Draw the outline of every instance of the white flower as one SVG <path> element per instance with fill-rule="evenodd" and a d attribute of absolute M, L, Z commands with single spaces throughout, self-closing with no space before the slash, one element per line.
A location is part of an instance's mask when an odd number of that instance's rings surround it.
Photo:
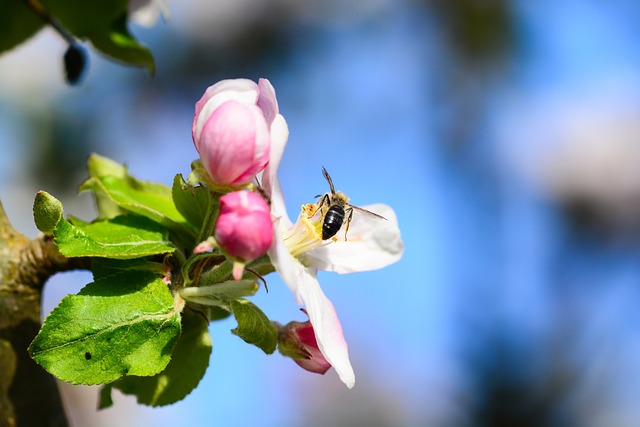
<path fill-rule="evenodd" d="M 156 23 L 161 14 L 165 20 L 169 20 L 169 12 L 167 4 L 168 0 L 130 0 L 128 6 L 129 20 L 147 28 L 153 27 Z"/>
<path fill-rule="evenodd" d="M 355 383 L 355 376 L 349 358 L 347 345 L 338 316 L 332 303 L 324 294 L 316 277 L 318 269 L 343 273 L 373 270 L 384 267 L 399 260 L 404 250 L 394 210 L 387 205 L 379 204 L 362 207 L 386 218 L 386 221 L 355 212 L 346 242 L 340 238 L 321 240 L 322 217 L 315 204 L 304 205 L 295 224 L 291 222 L 286 212 L 283 195 L 275 174 L 284 146 L 280 149 L 272 146 L 272 155 L 269 166 L 263 175 L 262 183 L 271 198 L 271 210 L 275 225 L 274 240 L 268 253 L 275 268 L 296 297 L 298 304 L 304 304 L 314 329 L 319 348 L 326 359 L 335 369 L 342 381 L 351 389 Z M 344 236 L 343 230 L 336 236 Z"/>

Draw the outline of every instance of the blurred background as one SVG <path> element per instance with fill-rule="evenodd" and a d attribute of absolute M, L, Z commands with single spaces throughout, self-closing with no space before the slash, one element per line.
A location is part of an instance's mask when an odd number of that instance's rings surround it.
<path fill-rule="evenodd" d="M 37 236 L 31 210 L 34 193 L 43 188 L 63 201 L 66 212 L 90 220 L 94 213 L 89 195 L 76 196 L 76 189 L 86 176 L 86 157 L 93 151 L 127 164 L 136 177 L 170 184 L 175 173 L 188 173 L 190 162 L 197 157 L 190 135 L 194 106 L 206 87 L 223 78 L 269 78 L 276 88 L 280 109 L 291 131 L 280 174 L 292 217 L 299 207 L 327 189 L 320 171 L 324 164 L 338 188 L 349 195 L 356 206 L 383 201 L 396 209 L 406 248 L 402 261 L 380 271 L 351 275 L 320 274 L 320 281 L 341 317 L 357 379 L 355 389 L 347 390 L 331 369 L 324 377 L 309 373 L 278 354 L 268 356 L 229 333 L 236 323 L 230 319 L 210 325 L 214 346 L 208 371 L 198 388 L 179 404 L 152 410 L 115 391 L 115 406 L 97 412 L 96 388 L 60 384 L 74 426 L 152 425 L 369 426 L 588 426 L 640 426 L 640 145 L 640 3 L 631 1 L 385 0 L 353 1 L 182 0 L 169 2 L 170 20 L 149 29 L 133 26 L 134 33 L 152 49 L 158 74 L 151 79 L 142 70 L 120 66 L 91 53 L 88 77 L 79 87 L 65 86 L 62 67 L 63 41 L 49 29 L 0 58 L 0 197 L 14 226 L 29 237 Z M 282 323 L 304 319 L 289 291 L 275 275 L 269 275 L 269 290 L 253 298 L 269 317 Z M 87 272 L 57 274 L 46 286 L 45 312 L 92 279 Z"/>

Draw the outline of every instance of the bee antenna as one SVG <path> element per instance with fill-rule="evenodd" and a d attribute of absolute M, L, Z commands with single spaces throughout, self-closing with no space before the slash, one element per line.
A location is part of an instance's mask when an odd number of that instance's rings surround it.
<path fill-rule="evenodd" d="M 332 180 L 325 167 L 323 165 L 322 168 L 323 175 L 327 181 L 330 187 L 331 193 L 334 194 L 335 194 L 335 189 Z"/>

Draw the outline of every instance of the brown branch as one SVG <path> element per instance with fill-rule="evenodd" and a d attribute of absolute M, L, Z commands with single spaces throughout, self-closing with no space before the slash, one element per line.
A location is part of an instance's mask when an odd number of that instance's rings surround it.
<path fill-rule="evenodd" d="M 24 0 L 24 2 L 30 10 L 43 21 L 46 25 L 50 25 L 70 46 L 76 45 L 76 41 L 73 35 L 68 31 L 55 19 L 47 12 L 41 2 L 37 0 Z"/>
<path fill-rule="evenodd" d="M 40 329 L 40 312 L 42 291 L 44 284 L 49 277 L 57 272 L 75 269 L 86 269 L 90 267 L 90 260 L 85 258 L 67 259 L 59 253 L 51 236 L 42 235 L 32 240 L 17 232 L 10 223 L 0 202 L 0 426 L 68 426 L 61 399 L 55 380 L 30 358 L 27 352 L 28 346 Z"/>

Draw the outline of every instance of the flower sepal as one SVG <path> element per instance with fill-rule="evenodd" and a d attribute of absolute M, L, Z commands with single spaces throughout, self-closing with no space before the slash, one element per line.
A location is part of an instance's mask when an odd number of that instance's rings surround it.
<path fill-rule="evenodd" d="M 181 288 L 179 292 L 181 297 L 185 300 L 189 302 L 207 306 L 228 306 L 229 301 L 238 299 L 243 297 L 252 296 L 256 293 L 259 287 L 255 280 L 233 280 L 206 286 L 193 286 Z"/>
<path fill-rule="evenodd" d="M 191 164 L 191 168 L 192 170 L 187 179 L 188 183 L 193 186 L 201 184 L 208 188 L 212 193 L 219 194 L 224 194 L 248 188 L 252 184 L 242 184 L 234 186 L 219 184 L 213 180 L 200 160 L 196 159 Z"/>

